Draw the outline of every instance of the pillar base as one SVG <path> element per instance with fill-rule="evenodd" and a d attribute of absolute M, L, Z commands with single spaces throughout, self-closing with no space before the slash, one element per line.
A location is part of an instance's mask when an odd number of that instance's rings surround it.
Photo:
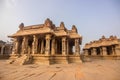
<path fill-rule="evenodd" d="M 64 55 L 53 55 L 55 56 L 51 56 L 51 63 L 54 64 L 68 64 L 68 56 Z"/>
<path fill-rule="evenodd" d="M 59 55 L 51 55 L 53 56 L 49 55 L 43 55 L 37 54 L 39 55 L 36 54 L 34 55 L 33 56 L 33 63 L 43 65 L 57 64 L 68 64 L 68 57 L 67 56 Z"/>

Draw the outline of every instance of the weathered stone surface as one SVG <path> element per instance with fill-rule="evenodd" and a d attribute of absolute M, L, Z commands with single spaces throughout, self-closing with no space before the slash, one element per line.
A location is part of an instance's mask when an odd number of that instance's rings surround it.
<path fill-rule="evenodd" d="M 119 75 L 120 71 L 120 60 L 92 60 L 92 62 L 86 62 L 82 64 L 78 63 L 79 64 L 62 64 L 48 65 L 50 66 L 46 65 L 38 65 L 34 64 L 26 65 L 11 65 L 6 63 L 6 60 L 0 60 L 0 80 L 120 80 L 120 73 Z"/>

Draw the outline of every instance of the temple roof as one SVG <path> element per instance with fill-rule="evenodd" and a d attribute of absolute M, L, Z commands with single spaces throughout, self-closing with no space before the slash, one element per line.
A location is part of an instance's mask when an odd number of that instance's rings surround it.
<path fill-rule="evenodd" d="M 45 28 L 47 29 L 43 28 L 41 29 L 29 29 L 21 31 L 17 31 L 17 33 L 16 33 L 9 37 L 12 37 L 21 36 L 28 35 L 39 34 L 48 33 L 52 33 L 53 31 L 49 28 Z"/>
<path fill-rule="evenodd" d="M 14 37 L 27 35 L 40 34 L 45 34 L 50 33 L 56 36 L 67 36 L 71 38 L 81 38 L 81 36 L 77 33 L 77 29 L 74 24 L 72 27 L 72 30 L 67 30 L 67 29 L 64 24 L 64 22 L 61 22 L 59 27 L 56 27 L 49 18 L 47 18 L 44 23 L 44 24 L 33 25 L 29 26 L 24 26 L 24 25 L 22 22 L 19 26 L 19 30 L 15 33 L 7 37 Z"/>

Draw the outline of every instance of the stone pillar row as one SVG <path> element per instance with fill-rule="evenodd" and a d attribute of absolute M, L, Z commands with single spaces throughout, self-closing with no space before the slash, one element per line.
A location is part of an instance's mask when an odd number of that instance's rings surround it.
<path fill-rule="evenodd" d="M 48 33 L 45 37 L 46 44 L 45 45 L 45 49 L 44 46 L 44 39 L 42 40 L 40 45 L 41 47 L 40 53 L 42 54 L 45 53 L 45 55 L 49 55 L 50 53 L 52 54 L 50 55 L 55 55 L 55 54 L 57 50 L 57 46 L 60 46 L 58 45 L 57 44 L 55 39 L 54 37 L 51 41 L 51 35 L 49 34 Z M 72 48 L 69 44 L 69 42 L 66 37 L 62 37 L 62 41 L 61 39 L 62 43 L 62 55 L 66 55 L 69 54 L 71 48 L 72 51 Z M 23 54 L 27 54 L 28 52 L 28 39 L 30 39 L 26 36 L 24 36 L 22 41 L 22 45 L 20 46 L 22 46 L 21 51 L 20 53 Z M 37 52 L 38 40 L 38 36 L 37 35 L 33 35 L 32 50 L 32 54 L 36 54 Z M 14 42 L 12 54 L 18 54 L 18 50 L 19 48 L 18 47 L 20 43 L 19 42 L 18 38 L 14 38 Z M 80 53 L 79 39 L 75 39 L 75 55 L 79 55 Z M 50 51 L 50 46 L 51 48 L 51 52 Z"/>
<path fill-rule="evenodd" d="M 97 49 L 96 48 L 92 48 L 90 49 L 86 49 L 84 50 L 84 54 L 87 55 L 89 54 L 89 50 L 91 50 L 91 55 L 97 55 Z M 107 55 L 107 48 L 105 47 L 99 48 L 100 50 L 100 54 L 103 55 Z"/>
<path fill-rule="evenodd" d="M 112 46 L 111 45 L 112 49 L 111 47 L 112 51 L 112 55 L 120 55 L 120 46 L 118 45 L 114 46 L 116 47 Z M 107 54 L 107 47 L 104 46 L 98 49 L 100 49 L 100 54 L 104 56 L 108 55 Z M 97 55 L 97 51 L 96 48 L 92 48 L 91 51 L 91 55 Z M 89 52 L 87 51 L 90 49 L 85 49 L 84 52 L 85 55 L 88 55 Z"/>

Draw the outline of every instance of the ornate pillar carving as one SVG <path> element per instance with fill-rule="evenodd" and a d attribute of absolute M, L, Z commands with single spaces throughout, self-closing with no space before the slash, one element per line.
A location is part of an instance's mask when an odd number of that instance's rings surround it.
<path fill-rule="evenodd" d="M 45 51 L 45 55 L 49 55 L 50 53 L 50 42 L 51 36 L 52 35 L 48 34 L 46 36 L 46 46 Z"/>
<path fill-rule="evenodd" d="M 80 48 L 79 43 L 79 39 L 75 39 L 75 55 L 80 55 Z"/>
<path fill-rule="evenodd" d="M 111 46 L 112 48 L 112 55 L 116 55 L 115 52 L 115 46 Z"/>
<path fill-rule="evenodd" d="M 89 54 L 87 49 L 84 50 L 84 55 L 88 55 Z"/>
<path fill-rule="evenodd" d="M 27 49 L 28 43 L 28 37 L 26 36 L 23 37 L 22 46 L 22 54 L 24 54 L 28 52 L 27 50 L 29 49 Z"/>
<path fill-rule="evenodd" d="M 42 39 L 41 44 L 41 54 L 45 53 L 44 52 L 44 39 Z"/>
<path fill-rule="evenodd" d="M 102 47 L 102 50 L 103 56 L 107 55 L 107 48 L 106 47 Z"/>
<path fill-rule="evenodd" d="M 63 37 L 62 40 L 62 55 L 66 55 L 66 37 Z"/>
<path fill-rule="evenodd" d="M 37 49 L 38 39 L 36 35 L 33 35 L 33 39 L 32 48 L 32 54 L 33 54 L 37 53 Z"/>
<path fill-rule="evenodd" d="M 1 55 L 3 55 L 5 46 L 4 44 L 1 49 Z"/>
<path fill-rule="evenodd" d="M 115 52 L 117 56 L 120 56 L 120 45 L 116 45 L 115 48 Z"/>
<path fill-rule="evenodd" d="M 97 55 L 96 50 L 96 48 L 93 48 L 92 51 L 91 55 L 92 54 L 93 55 Z"/>
<path fill-rule="evenodd" d="M 58 51 L 57 40 L 55 42 L 55 52 L 57 55 Z"/>
<path fill-rule="evenodd" d="M 99 47 L 100 51 L 100 55 L 103 55 L 103 52 L 102 47 Z"/>
<path fill-rule="evenodd" d="M 69 40 L 67 40 L 67 55 L 69 55 Z"/>
<path fill-rule="evenodd" d="M 12 53 L 13 54 L 18 54 L 18 46 L 19 42 L 17 38 L 14 38 L 13 46 Z"/>
<path fill-rule="evenodd" d="M 55 39 L 56 38 L 52 39 L 52 45 L 51 54 L 54 55 L 55 55 Z"/>

